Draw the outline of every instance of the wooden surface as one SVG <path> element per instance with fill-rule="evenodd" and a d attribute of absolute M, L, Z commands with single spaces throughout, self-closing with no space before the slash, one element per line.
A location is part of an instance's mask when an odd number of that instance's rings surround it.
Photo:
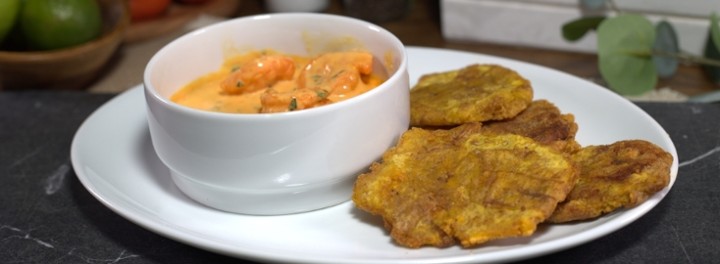
<path fill-rule="evenodd" d="M 470 42 L 463 43 L 455 41 L 446 40 L 442 37 L 439 0 L 412 0 L 408 13 L 402 18 L 392 21 L 376 23 L 398 36 L 405 45 L 443 48 L 468 51 L 504 57 L 528 62 L 559 70 L 604 85 L 597 66 L 597 59 L 594 54 L 590 54 L 550 50 L 501 44 Z M 88 89 L 92 92 L 118 92 L 132 87 L 142 82 L 142 70 L 149 59 L 156 51 L 170 41 L 191 29 L 185 28 L 176 31 L 157 35 L 153 39 L 131 43 L 127 43 L 118 56 L 114 64 L 110 66 L 106 75 Z M 696 66 L 682 65 L 675 76 L 666 80 L 660 80 L 657 88 L 668 87 L 685 95 L 690 96 L 718 90 L 720 85 L 711 83 L 705 76 L 701 69 Z M 222 16 L 228 18 L 267 13 L 263 0 L 240 0 L 237 7 L 224 9 Z M 343 15 L 347 14 L 341 0 L 331 0 L 329 7 L 323 12 Z"/>
<path fill-rule="evenodd" d="M 234 0 L 212 0 L 204 4 L 200 5 L 182 4 L 173 3 L 161 18 L 151 20 L 136 22 L 132 23 L 125 35 L 125 43 L 130 43 L 149 39 L 171 32 L 178 30 L 195 19 L 202 14 L 208 14 L 225 17 L 230 16 L 234 16 L 241 5 L 242 1 Z"/>

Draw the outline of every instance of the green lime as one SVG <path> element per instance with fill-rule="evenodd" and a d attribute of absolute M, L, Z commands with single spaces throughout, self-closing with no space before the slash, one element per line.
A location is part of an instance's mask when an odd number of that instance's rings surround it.
<path fill-rule="evenodd" d="M 2 0 L 0 3 L 0 43 L 2 43 L 4 39 L 13 27 L 14 23 L 15 25 L 16 18 L 20 8 L 20 0 Z"/>
<path fill-rule="evenodd" d="M 101 32 L 102 26 L 102 17 L 100 8 L 96 0 L 24 0 L 24 4 L 20 13 L 20 23 L 21 31 L 26 42 L 30 49 L 45 50 L 58 49 L 77 45 L 89 41 L 98 37 Z"/>

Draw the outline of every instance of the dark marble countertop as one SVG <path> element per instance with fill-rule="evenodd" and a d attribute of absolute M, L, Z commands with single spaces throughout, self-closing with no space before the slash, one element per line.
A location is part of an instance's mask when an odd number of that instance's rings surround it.
<path fill-rule="evenodd" d="M 2 92 L 0 96 L 0 263 L 237 263 L 241 260 L 213 253 L 174 241 L 140 227 L 110 210 L 89 193 L 79 181 L 70 163 L 70 148 L 74 134 L 82 122 L 98 107 L 114 96 L 113 94 L 92 94 L 81 92 Z M 636 103 L 656 119 L 670 135 L 678 151 L 680 166 L 677 180 L 672 190 L 653 210 L 624 228 L 593 241 L 556 253 L 525 261 L 524 263 L 715 263 L 720 259 L 720 177 L 720 105 L 681 103 Z"/>

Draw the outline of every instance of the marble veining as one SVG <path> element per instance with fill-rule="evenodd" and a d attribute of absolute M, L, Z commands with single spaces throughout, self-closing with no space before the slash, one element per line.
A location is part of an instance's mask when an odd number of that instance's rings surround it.
<path fill-rule="evenodd" d="M 679 245 L 679 246 L 682 250 L 685 257 L 688 262 L 686 262 L 691 264 L 694 263 L 683 242 L 679 234 L 675 225 L 670 225 L 672 231 L 676 241 Z"/>
<path fill-rule="evenodd" d="M 1 227 L 0 225 L 0 230 L 5 229 L 11 230 L 12 231 L 17 234 L 11 235 L 4 238 L 3 237 L 3 241 L 11 239 L 22 239 L 29 240 L 33 241 L 42 246 L 48 248 L 55 248 L 53 245 L 47 242 L 37 238 L 33 237 L 30 233 L 30 232 L 11 226 L 6 225 L 2 225 Z"/>
<path fill-rule="evenodd" d="M 11 164 L 10 164 L 9 168 L 13 168 L 21 164 L 32 157 L 38 154 L 42 149 L 42 147 L 38 148 L 37 148 L 31 152 L 23 156 L 22 156 L 16 160 Z"/>
<path fill-rule="evenodd" d="M 128 254 L 126 250 L 121 251 L 118 256 L 109 258 L 94 258 L 86 256 L 78 252 L 76 252 L 76 248 L 72 248 L 66 255 L 74 256 L 82 260 L 86 263 L 94 264 L 95 263 L 119 263 L 124 260 L 127 259 L 138 257 L 139 255 L 132 254 Z"/>
<path fill-rule="evenodd" d="M 719 151 L 720 151 L 720 146 L 716 146 L 716 147 L 692 159 L 685 161 L 681 162 L 679 165 L 679 167 L 684 167 L 684 166 L 692 164 L 710 156 Z"/>
<path fill-rule="evenodd" d="M 60 190 L 63 184 L 64 180 L 66 176 L 70 170 L 70 166 L 66 163 L 65 163 L 60 166 L 46 179 L 45 184 L 45 192 L 47 195 L 51 195 L 55 193 Z"/>
<path fill-rule="evenodd" d="M 123 250 L 116 256 L 105 258 L 94 258 L 81 253 L 77 248 L 71 248 L 61 259 L 71 256 L 81 260 L 86 263 L 94 264 L 99 263 L 119 263 L 124 260 L 139 257 L 139 255 L 133 254 L 129 254 L 127 250 Z M 38 245 L 47 249 L 58 250 L 54 245 L 46 241 L 33 236 L 30 231 L 26 231 L 16 227 L 8 225 L 0 225 L 0 230 L 9 230 L 11 234 L 1 239 L 3 241 L 14 239 L 30 240 L 34 242 Z M 6 263 L 1 260 L 0 263 Z"/>

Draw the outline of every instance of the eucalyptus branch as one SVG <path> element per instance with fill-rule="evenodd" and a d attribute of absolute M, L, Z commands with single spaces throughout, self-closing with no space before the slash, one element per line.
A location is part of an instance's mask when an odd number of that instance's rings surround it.
<path fill-rule="evenodd" d="M 684 62 L 691 63 L 706 65 L 720 67 L 720 60 L 717 60 L 704 57 L 685 52 L 676 53 L 658 50 L 653 50 L 652 55 L 667 57 L 675 58 L 679 60 Z"/>
<path fill-rule="evenodd" d="M 678 36 L 670 23 L 664 20 L 654 23 L 641 13 L 623 12 L 617 4 L 621 1 L 609 0 L 580 0 L 580 4 L 588 7 L 601 8 L 607 13 L 603 16 L 586 16 L 563 25 L 562 30 L 563 37 L 569 41 L 576 41 L 592 30 L 596 30 L 597 36 L 598 66 L 602 76 L 610 88 L 621 94 L 636 94 L 652 90 L 656 86 L 658 77 L 670 77 L 677 73 L 679 63 L 702 66 L 712 80 L 720 83 L 720 58 L 717 58 L 720 47 L 715 45 L 706 47 L 703 54 L 689 53 L 681 50 L 678 43 Z M 714 11 L 710 18 L 710 37 L 714 43 L 720 43 L 720 18 Z M 654 40 L 646 38 L 653 35 Z"/>

